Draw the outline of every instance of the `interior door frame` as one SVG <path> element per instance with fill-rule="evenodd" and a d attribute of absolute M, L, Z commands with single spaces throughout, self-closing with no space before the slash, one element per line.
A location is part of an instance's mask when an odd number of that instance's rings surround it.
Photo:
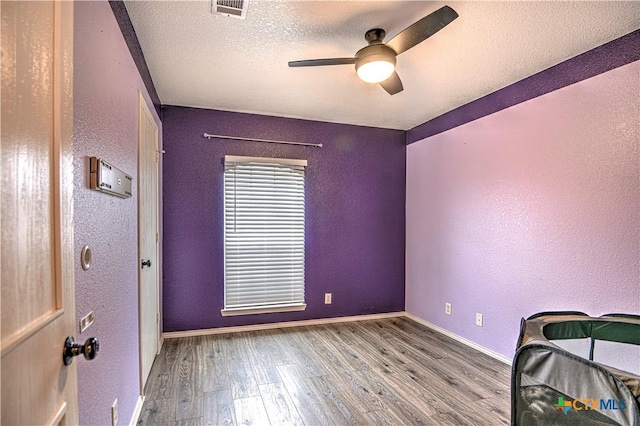
<path fill-rule="evenodd" d="M 155 262 L 152 263 L 151 268 L 154 268 L 156 274 L 155 287 L 155 292 L 156 298 L 155 302 L 156 330 L 156 355 L 160 352 L 161 346 L 160 313 L 160 284 L 159 251 L 160 234 L 159 230 L 160 220 L 159 179 L 159 130 L 157 125 L 142 93 L 138 90 L 138 231 L 138 268 L 142 258 L 140 243 L 140 232 L 142 219 L 140 211 L 140 187 L 141 181 L 140 176 L 141 170 L 140 166 L 143 153 L 141 149 L 141 125 L 143 118 L 143 114 L 154 124 L 155 130 L 154 151 L 152 160 L 154 165 L 154 172 L 156 177 L 154 186 L 156 210 L 155 225 L 155 251 L 154 255 Z M 138 280 L 139 292 L 138 290 L 139 298 L 138 304 L 139 308 L 139 346 L 140 380 L 140 395 L 144 395 L 144 388 L 147 377 L 145 377 L 142 366 L 143 349 L 142 344 L 142 325 L 141 308 L 142 280 L 140 274 L 143 269 L 139 269 Z"/>

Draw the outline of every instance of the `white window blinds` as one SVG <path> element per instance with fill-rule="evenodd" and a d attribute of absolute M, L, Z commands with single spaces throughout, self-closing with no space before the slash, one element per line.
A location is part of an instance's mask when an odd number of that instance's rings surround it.
<path fill-rule="evenodd" d="M 243 314 L 304 309 L 305 211 L 305 160 L 296 160 L 226 156 L 224 178 L 225 234 L 225 287 L 223 315 Z"/>

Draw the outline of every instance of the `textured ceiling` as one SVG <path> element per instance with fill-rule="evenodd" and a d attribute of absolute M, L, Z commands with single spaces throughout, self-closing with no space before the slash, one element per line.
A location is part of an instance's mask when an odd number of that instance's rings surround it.
<path fill-rule="evenodd" d="M 162 104 L 246 112 L 399 129 L 408 129 L 549 67 L 640 28 L 640 2 L 591 2 L 537 1 L 494 2 L 368 1 L 273 1 L 251 0 L 245 20 L 212 15 L 210 1 L 138 1 L 126 4 Z M 379 85 L 359 81 L 352 65 L 305 68 L 288 68 L 287 61 L 295 60 L 352 56 L 365 45 L 364 34 L 368 29 L 379 27 L 387 32 L 386 41 L 417 20 L 446 4 L 456 10 L 460 16 L 436 35 L 398 56 L 397 70 L 406 90 L 390 97 Z"/>

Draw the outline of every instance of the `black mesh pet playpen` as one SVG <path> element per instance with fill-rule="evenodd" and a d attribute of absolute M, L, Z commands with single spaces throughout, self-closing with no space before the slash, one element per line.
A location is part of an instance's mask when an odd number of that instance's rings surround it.
<path fill-rule="evenodd" d="M 640 316 L 620 314 L 612 314 L 595 318 L 579 312 L 550 312 L 537 314 L 522 320 L 520 335 L 512 368 L 512 424 L 520 426 L 533 425 L 569 425 L 582 426 L 609 425 L 640 426 L 640 359 L 637 355 L 640 347 Z M 597 355 L 599 348 L 604 348 L 608 345 L 621 355 L 631 355 L 631 367 L 638 367 L 632 372 L 599 362 Z M 585 357 L 560 347 L 560 342 L 585 344 Z"/>

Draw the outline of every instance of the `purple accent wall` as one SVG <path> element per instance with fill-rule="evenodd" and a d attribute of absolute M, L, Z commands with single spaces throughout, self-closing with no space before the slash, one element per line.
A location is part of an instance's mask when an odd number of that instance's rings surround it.
<path fill-rule="evenodd" d="M 163 108 L 164 139 L 166 152 L 164 160 L 164 267 L 163 298 L 164 332 L 319 318 L 400 311 L 404 309 L 405 181 L 405 132 L 401 131 L 238 113 L 168 106 Z M 220 311 L 223 307 L 223 155 L 241 155 L 307 159 L 306 186 L 306 311 L 230 317 L 222 317 Z M 314 148 L 239 141 L 208 140 L 202 136 L 206 133 L 324 144 L 323 148 Z M 324 306 L 324 292 L 333 292 L 333 304 Z"/>
<path fill-rule="evenodd" d="M 640 60 L 640 29 L 561 63 L 453 110 L 411 129 L 407 133 L 407 143 L 412 143 L 459 126 L 545 94 L 635 61 Z"/>
<path fill-rule="evenodd" d="M 560 310 L 578 310 L 595 316 L 611 312 L 640 313 L 640 133 L 638 122 L 640 115 L 640 60 L 416 142 L 407 147 L 407 188 L 406 311 L 509 358 L 513 355 L 521 319 L 539 311 Z M 475 312 L 484 313 L 484 327 L 474 326 Z M 452 302 L 452 315 L 444 315 L 445 302 Z"/>
<path fill-rule="evenodd" d="M 75 249 L 79 259 L 80 249 L 86 244 L 92 248 L 94 262 L 88 271 L 83 271 L 78 262 L 75 270 L 76 286 L 76 310 L 77 320 L 93 309 L 96 322 L 82 334 L 77 330 L 75 339 L 82 341 L 91 335 L 100 339 L 100 352 L 96 359 L 90 362 L 78 358 L 79 418 L 82 425 L 111 425 L 110 408 L 114 400 L 118 397 L 120 424 L 126 424 L 131 419 L 140 390 L 138 343 L 137 179 L 138 91 L 143 93 L 148 105 L 153 105 L 107 1 L 87 2 L 75 2 L 74 83 L 74 212 L 75 222 L 74 233 Z M 90 156 L 102 157 L 134 177 L 133 198 L 122 199 L 88 189 L 88 162 Z M 161 124 L 157 116 L 156 121 L 161 132 Z"/>

